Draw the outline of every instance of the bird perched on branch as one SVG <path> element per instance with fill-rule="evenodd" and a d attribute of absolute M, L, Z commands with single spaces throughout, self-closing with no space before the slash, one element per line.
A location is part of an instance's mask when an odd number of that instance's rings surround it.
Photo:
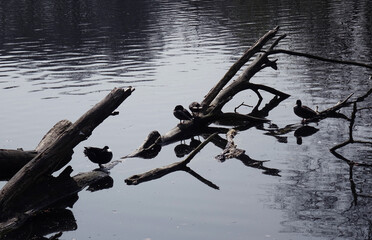
<path fill-rule="evenodd" d="M 296 106 L 293 109 L 295 114 L 300 117 L 303 118 L 303 122 L 306 119 L 310 119 L 315 117 L 319 114 L 317 112 L 310 108 L 306 106 L 303 106 L 301 100 L 297 100 L 296 102 Z"/>
<path fill-rule="evenodd" d="M 173 114 L 178 120 L 179 118 L 181 124 L 182 120 L 192 120 L 193 118 L 189 111 L 185 109 L 182 105 L 178 105 L 174 108 L 173 113 Z"/>
<path fill-rule="evenodd" d="M 85 148 L 84 151 L 85 156 L 87 156 L 91 162 L 99 164 L 100 168 L 102 168 L 102 164 L 105 164 L 111 161 L 113 154 L 107 145 L 103 148 L 91 147 L 83 147 Z"/>
<path fill-rule="evenodd" d="M 193 115 L 196 116 L 200 113 L 202 109 L 201 105 L 197 102 L 192 102 L 189 106 L 189 108 Z"/>

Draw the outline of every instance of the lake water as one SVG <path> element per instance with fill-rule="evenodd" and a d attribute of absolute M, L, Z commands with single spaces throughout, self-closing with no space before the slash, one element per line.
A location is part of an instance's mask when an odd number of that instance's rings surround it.
<path fill-rule="evenodd" d="M 331 58 L 372 63 L 372 5 L 368 0 L 354 1 L 192 1 L 140 0 L 104 1 L 86 0 L 38 1 L 27 0 L 23 1 L 0 1 L 0 149 L 34 149 L 45 133 L 58 121 L 64 119 L 75 121 L 114 88 L 132 86 L 137 90 L 118 108 L 120 115 L 106 119 L 95 131 L 90 138 L 76 147 L 70 164 L 74 170 L 73 175 L 97 168 L 83 155 L 83 147 L 109 145 L 117 159 L 130 153 L 139 147 L 150 132 L 157 129 L 162 135 L 178 124 L 172 113 L 174 106 L 180 104 L 186 106 L 193 101 L 201 101 L 206 94 L 248 47 L 269 30 L 280 25 L 279 34 L 288 34 L 286 38 L 280 42 L 278 48 L 310 53 Z M 214 158 L 223 150 L 210 143 L 188 164 L 194 171 L 219 186 L 220 190 L 210 188 L 184 172 L 172 173 L 160 179 L 134 186 L 125 185 L 124 178 L 181 160 L 174 153 L 175 144 L 164 147 L 155 159 L 129 158 L 110 171 L 115 183 L 112 188 L 96 192 L 82 191 L 72 210 L 77 226 L 77 230 L 63 232 L 62 239 L 284 239 L 371 239 L 372 235 L 371 182 L 372 168 L 358 166 L 354 167 L 354 179 L 357 193 L 362 196 L 354 197 L 349 178 L 349 165 L 329 153 L 331 147 L 348 139 L 348 121 L 341 119 L 326 119 L 317 124 L 309 125 L 320 130 L 298 143 L 293 131 L 276 138 L 254 128 L 240 132 L 234 142 L 254 160 L 270 160 L 264 163 L 264 167 L 280 169 L 280 176 L 264 175 L 262 170 L 248 167 L 235 158 L 220 163 Z M 254 77 L 250 82 L 267 85 L 292 95 L 269 113 L 268 118 L 280 128 L 301 122 L 292 109 L 297 99 L 301 99 L 305 105 L 326 109 L 353 92 L 353 99 L 366 93 L 372 86 L 371 71 L 365 68 L 327 63 L 309 59 L 277 54 L 279 70 L 266 68 Z M 358 111 L 354 135 L 359 140 L 372 141 L 371 109 Z M 348 145 L 340 151 L 348 159 L 358 162 L 371 163 L 372 151 L 370 145 Z M 229 110 L 243 102 L 254 106 L 258 98 L 250 91 L 237 95 Z M 357 107 L 371 107 L 371 96 Z M 351 107 L 341 111 L 350 117 Z M 266 102 L 271 99 L 271 95 L 264 95 Z"/>

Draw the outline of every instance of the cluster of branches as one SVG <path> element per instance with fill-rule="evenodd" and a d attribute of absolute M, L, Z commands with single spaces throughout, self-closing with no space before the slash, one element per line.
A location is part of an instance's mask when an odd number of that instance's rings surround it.
<path fill-rule="evenodd" d="M 252 77 L 258 72 L 268 67 L 277 70 L 277 59 L 271 59 L 270 57 L 277 54 L 286 54 L 305 57 L 331 63 L 355 65 L 372 69 L 372 65 L 351 61 L 345 61 L 330 59 L 309 54 L 275 48 L 286 35 L 282 35 L 274 39 L 280 28 L 276 27 L 265 34 L 236 61 L 212 89 L 208 92 L 200 103 L 200 111 L 194 114 L 194 119 L 178 125 L 163 135 L 156 131 L 151 132 L 142 145 L 133 153 L 125 157 L 133 157 L 152 158 L 156 156 L 163 146 L 179 141 L 200 136 L 204 137 L 223 150 L 223 153 L 216 157 L 220 161 L 230 158 L 239 159 L 246 166 L 263 170 L 263 173 L 280 177 L 278 169 L 270 168 L 264 166 L 265 161 L 255 160 L 249 157 L 244 150 L 237 148 L 233 141 L 235 134 L 231 134 L 231 130 L 242 131 L 255 127 L 268 132 L 266 134 L 273 136 L 282 142 L 286 142 L 286 137 L 281 136 L 293 130 L 299 144 L 302 142 L 302 137 L 308 136 L 318 131 L 315 127 L 299 124 L 291 124 L 282 129 L 276 128 L 265 129 L 263 124 L 271 122 L 267 118 L 269 112 L 279 105 L 281 101 L 285 100 L 289 95 L 271 87 L 251 82 Z M 190 169 L 186 165 L 190 160 L 180 162 L 154 169 L 142 174 L 135 175 L 125 180 L 126 184 L 133 185 L 159 178 L 172 172 L 182 170 L 190 173 Z M 249 114 L 241 114 L 236 111 L 238 107 L 232 112 L 222 112 L 223 108 L 238 92 L 251 90 L 258 96 L 257 104 Z M 341 108 L 349 105 L 351 94 L 333 106 L 320 112 L 313 119 L 307 119 L 306 123 L 332 117 L 348 119 L 345 115 L 338 112 Z M 259 109 L 263 99 L 261 91 L 272 94 L 273 98 L 263 107 Z M 250 63 L 232 82 L 233 78 L 250 59 Z M 226 140 L 218 135 L 211 135 L 215 133 L 226 134 Z M 229 126 L 227 127 L 211 127 L 210 124 Z M 273 41 L 268 47 L 264 46 L 271 40 Z"/>
<path fill-rule="evenodd" d="M 199 105 L 199 110 L 194 115 L 192 119 L 179 124 L 168 132 L 162 135 L 156 131 L 151 132 L 143 144 L 133 153 L 125 157 L 154 158 L 164 146 L 180 141 L 190 139 L 195 141 L 196 136 L 201 136 L 205 141 L 199 141 L 185 160 L 129 177 L 124 181 L 129 185 L 133 185 L 159 178 L 176 171 L 185 171 L 213 189 L 220 189 L 217 185 L 201 176 L 191 169 L 187 165 L 205 145 L 211 142 L 223 151 L 216 158 L 221 162 L 233 158 L 240 160 L 246 166 L 262 170 L 264 174 L 279 176 L 280 170 L 264 166 L 267 161 L 251 159 L 244 150 L 237 147 L 234 142 L 237 131 L 242 131 L 255 127 L 266 132 L 280 141 L 285 141 L 281 134 L 296 130 L 299 137 L 307 133 L 298 125 L 291 125 L 284 129 L 265 129 L 264 124 L 271 123 L 267 118 L 270 111 L 277 107 L 283 100 L 287 99 L 289 95 L 271 87 L 251 82 L 252 77 L 257 73 L 268 67 L 277 70 L 277 59 L 270 59 L 275 54 L 285 54 L 306 57 L 329 62 L 356 65 L 372 69 L 372 66 L 357 62 L 334 60 L 307 54 L 275 48 L 286 35 L 275 37 L 280 28 L 276 27 L 265 34 L 237 60 L 217 83 L 206 95 Z M 0 237 L 6 236 L 10 239 L 16 239 L 15 236 L 22 236 L 20 227 L 37 222 L 41 219 L 69 219 L 67 225 L 61 225 L 52 232 L 75 229 L 76 225 L 71 212 L 59 211 L 67 206 L 72 206 L 77 199 L 77 193 L 87 186 L 91 191 L 112 186 L 113 181 L 108 172 L 100 171 L 95 171 L 84 173 L 71 177 L 72 170 L 70 166 L 64 167 L 71 161 L 74 147 L 91 135 L 92 131 L 110 115 L 134 91 L 133 87 L 125 89 L 115 89 L 105 98 L 74 123 L 67 120 L 60 121 L 48 132 L 34 151 L 10 150 L 0 150 L 0 178 L 9 180 L 0 192 Z M 237 93 L 251 89 L 257 96 L 257 103 L 250 114 L 242 114 L 238 112 L 238 108 L 230 112 L 222 112 L 223 108 Z M 350 95 L 340 103 L 318 114 L 318 120 L 330 117 L 338 116 L 337 111 L 349 104 Z M 261 108 L 263 102 L 262 91 L 271 94 L 272 98 Z M 50 174 L 65 167 L 57 178 Z M 44 209 L 52 209 L 47 212 L 55 215 L 46 217 Z M 109 169 L 119 162 L 115 162 L 105 167 Z M 241 74 L 232 80 L 241 69 Z M 43 229 L 43 234 L 51 233 Z M 349 141 L 355 142 L 351 135 Z M 242 69 L 249 61 L 249 65 Z M 52 237 L 58 238 L 59 234 Z M 355 117 L 351 119 L 352 124 Z M 270 42 L 269 46 L 265 47 Z"/>

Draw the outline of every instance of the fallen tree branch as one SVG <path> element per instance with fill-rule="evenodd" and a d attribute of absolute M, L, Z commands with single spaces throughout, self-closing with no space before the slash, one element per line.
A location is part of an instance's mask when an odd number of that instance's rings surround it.
<path fill-rule="evenodd" d="M 332 60 L 308 54 L 299 53 L 280 49 L 278 50 L 274 49 L 286 35 L 282 35 L 274 39 L 279 29 L 280 28 L 276 27 L 265 34 L 234 63 L 222 78 L 213 86 L 200 103 L 201 107 L 191 108 L 199 110 L 193 113 L 193 119 L 184 121 L 166 133 L 156 139 L 156 144 L 152 141 L 147 149 L 157 149 L 156 153 L 152 152 L 148 153 L 146 149 L 142 146 L 133 153 L 127 156 L 134 157 L 140 157 L 145 156 L 156 157 L 162 146 L 179 141 L 189 139 L 195 136 L 203 136 L 212 134 L 210 126 L 212 124 L 227 125 L 237 130 L 241 131 L 246 130 L 252 127 L 262 128 L 263 124 L 269 121 L 266 117 L 268 116 L 270 111 L 277 107 L 279 103 L 289 97 L 289 95 L 276 89 L 264 85 L 252 83 L 251 80 L 256 73 L 268 67 L 277 70 L 277 59 L 269 59 L 269 57 L 280 53 L 296 55 L 330 62 L 349 64 L 370 68 L 370 65 L 349 61 Z M 226 104 L 232 100 L 237 94 L 246 90 L 251 90 L 257 95 L 258 99 L 256 107 L 251 112 L 243 117 L 239 114 L 224 113 L 222 110 Z M 348 105 L 349 96 L 342 102 L 318 114 L 317 118 L 311 119 L 314 121 L 329 117 L 335 117 L 349 119 L 343 114 L 336 111 Z M 274 95 L 273 99 L 260 110 L 257 107 L 264 101 L 260 91 L 264 91 Z M 226 133 L 230 128 L 215 128 L 215 132 L 222 133 Z M 247 155 L 244 159 L 246 166 L 251 165 L 250 159 Z M 277 135 L 273 136 L 284 143 L 287 139 Z M 262 164 L 252 163 L 254 167 L 264 168 Z M 301 134 L 305 135 L 310 133 L 305 133 L 302 128 L 296 135 Z M 270 40 L 274 40 L 268 47 L 264 47 Z M 238 73 L 238 70 L 242 72 L 232 81 L 233 77 Z M 248 62 L 249 60 L 249 65 L 244 69 L 240 69 Z M 276 174 L 280 171 L 274 170 L 270 172 Z M 310 134 L 317 130 L 311 129 Z M 252 59 L 253 55 L 256 58 Z"/>
<path fill-rule="evenodd" d="M 218 133 L 215 133 L 210 136 L 195 149 L 191 152 L 185 160 L 181 161 L 159 168 L 157 168 L 141 174 L 134 175 L 124 180 L 127 185 L 136 185 L 148 181 L 154 180 L 162 177 L 170 173 L 178 171 L 185 171 L 189 173 L 196 178 L 214 189 L 219 189 L 216 185 L 207 180 L 203 178 L 199 175 L 186 166 L 203 147 L 215 137 Z"/>
<path fill-rule="evenodd" d="M 115 88 L 100 102 L 87 112 L 74 123 L 70 126 L 59 136 L 48 144 L 39 148 L 43 149 L 36 156 L 11 178 L 5 186 L 1 189 L 0 196 L 0 211 L 1 213 L 0 220 L 4 221 L 20 213 L 24 213 L 30 210 L 27 204 L 24 204 L 25 194 L 34 185 L 43 179 L 43 177 L 48 176 L 61 166 L 61 163 L 67 164 L 70 160 L 73 152 L 73 148 L 82 141 L 88 138 L 94 129 L 108 117 L 134 90 L 134 88 L 129 88 L 125 89 Z"/>
<path fill-rule="evenodd" d="M 204 109 L 209 106 L 212 101 L 223 88 L 235 75 L 245 63 L 247 63 L 250 58 L 255 54 L 260 51 L 263 46 L 272 38 L 274 37 L 279 29 L 279 27 L 277 27 L 272 30 L 268 32 L 262 37 L 250 48 L 244 53 L 242 57 L 237 60 L 230 68 L 220 81 L 211 89 L 205 97 L 201 104 Z"/>

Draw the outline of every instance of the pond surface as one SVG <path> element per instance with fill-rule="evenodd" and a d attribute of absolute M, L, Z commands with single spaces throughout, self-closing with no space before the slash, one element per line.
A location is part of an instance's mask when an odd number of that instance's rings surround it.
<path fill-rule="evenodd" d="M 114 88 L 132 86 L 137 90 L 118 108 L 120 114 L 105 121 L 95 130 L 90 138 L 76 147 L 70 164 L 74 170 L 73 175 L 97 168 L 83 155 L 83 147 L 109 145 L 117 160 L 138 148 L 149 133 L 154 130 L 164 134 L 178 124 L 172 113 L 174 106 L 180 104 L 186 106 L 193 101 L 200 101 L 236 60 L 260 37 L 275 26 L 281 26 L 279 34 L 288 34 L 286 38 L 280 42 L 278 48 L 309 53 L 338 59 L 372 63 L 372 6 L 367 0 L 355 1 L 270 1 L 168 1 L 164 0 L 110 1 L 81 0 L 69 1 L 1 1 L 0 9 L 0 149 L 34 149 L 47 131 L 58 121 L 64 119 L 75 121 Z M 194 171 L 219 186 L 219 190 L 212 189 L 184 172 L 172 173 L 160 179 L 134 186 L 127 186 L 123 181 L 128 177 L 181 160 L 174 153 L 174 145 L 165 146 L 155 159 L 134 158 L 125 160 L 110 171 L 115 183 L 112 188 L 96 192 L 82 191 L 72 210 L 77 226 L 77 230 L 64 232 L 60 239 L 288 239 L 372 239 L 371 197 L 371 167 L 354 167 L 354 180 L 358 197 L 353 196 L 347 164 L 330 153 L 329 148 L 348 139 L 349 122 L 343 119 L 326 119 L 309 125 L 319 130 L 315 134 L 303 138 L 300 145 L 292 131 L 275 138 L 255 128 L 240 132 L 234 142 L 253 159 L 270 161 L 263 163 L 266 167 L 280 170 L 280 176 L 264 175 L 262 170 L 248 167 L 235 158 L 220 163 L 214 158 L 223 150 L 210 143 L 188 164 Z M 291 95 L 266 117 L 280 128 L 301 122 L 291 109 L 299 98 L 308 106 L 326 109 L 353 92 L 355 98 L 366 93 L 372 86 L 371 71 L 364 68 L 333 64 L 285 55 L 278 55 L 278 71 L 266 68 L 253 78 L 251 82 L 267 85 Z M 358 111 L 354 134 L 355 139 L 372 141 L 371 109 Z M 372 162 L 372 151 L 370 146 L 359 144 L 345 147 L 340 152 L 350 160 L 367 163 Z M 245 92 L 238 95 L 230 105 L 230 111 L 242 102 L 255 106 L 258 97 L 252 92 Z M 372 107 L 370 96 L 357 107 Z M 351 107 L 341 111 L 350 117 Z M 266 103 L 273 96 L 265 96 Z M 253 109 L 246 107 L 247 113 Z"/>

